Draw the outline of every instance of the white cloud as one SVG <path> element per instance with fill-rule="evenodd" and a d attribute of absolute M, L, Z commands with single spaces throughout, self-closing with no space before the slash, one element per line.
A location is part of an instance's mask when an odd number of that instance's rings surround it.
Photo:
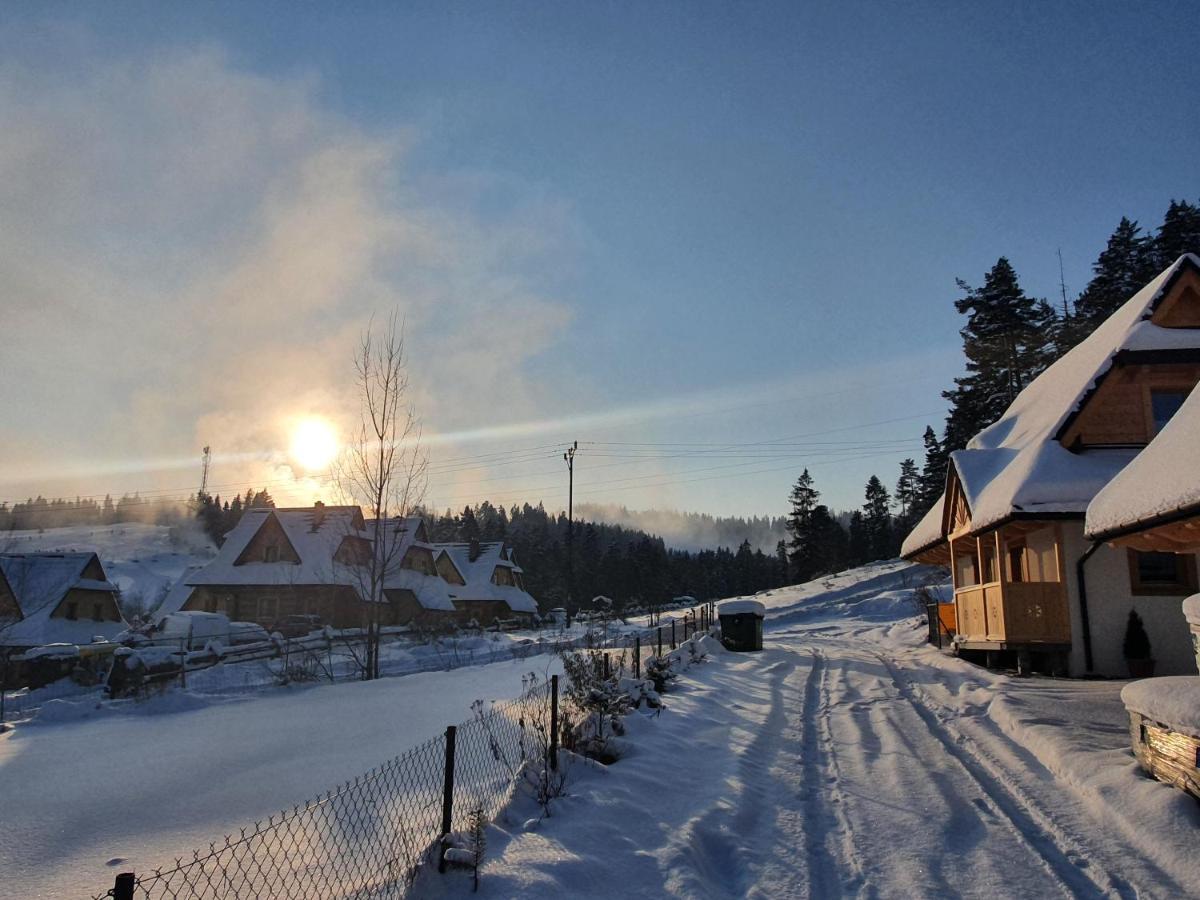
<path fill-rule="evenodd" d="M 534 260 L 571 258 L 571 211 L 531 191 L 506 213 L 474 214 L 468 186 L 446 207 L 406 162 L 406 147 L 418 137 L 399 128 L 376 134 L 323 108 L 313 80 L 239 72 L 220 51 L 203 50 L 74 66 L 69 73 L 0 64 L 0 117 L 7 135 L 0 143 L 0 291 L 5 351 L 0 362 L 0 402 L 6 413 L 0 442 L 0 497 L 37 490 L 106 490 L 108 476 L 47 479 L 56 470 L 113 469 L 109 462 L 194 457 L 203 443 L 226 455 L 284 447 L 283 427 L 296 414 L 314 411 L 343 419 L 352 346 L 371 313 L 399 307 L 407 318 L 416 397 L 430 429 L 457 429 L 481 419 L 536 417 L 543 394 L 522 370 L 530 358 L 553 343 L 569 320 L 569 308 L 530 275 Z M 180 472 L 134 471 L 121 486 L 158 487 L 180 484 Z M 220 472 L 221 481 L 268 477 L 272 467 L 243 461 Z"/>

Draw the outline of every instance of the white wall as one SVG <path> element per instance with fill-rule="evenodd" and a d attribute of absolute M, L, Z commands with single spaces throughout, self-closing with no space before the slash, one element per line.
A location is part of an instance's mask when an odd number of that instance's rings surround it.
<path fill-rule="evenodd" d="M 1093 654 L 1093 674 L 1121 678 L 1129 677 L 1122 650 L 1126 624 L 1130 608 L 1136 610 L 1143 620 L 1157 664 L 1155 675 L 1193 675 L 1197 673 L 1196 658 L 1189 629 L 1181 608 L 1186 592 L 1176 596 L 1132 596 L 1126 548 L 1104 545 L 1091 556 L 1085 567 L 1089 615 Z M 1083 535 L 1082 521 L 1063 521 L 1065 575 L 1070 606 L 1072 637 L 1070 674 L 1076 676 L 1086 675 L 1077 579 L 1077 562 L 1089 545 Z"/>

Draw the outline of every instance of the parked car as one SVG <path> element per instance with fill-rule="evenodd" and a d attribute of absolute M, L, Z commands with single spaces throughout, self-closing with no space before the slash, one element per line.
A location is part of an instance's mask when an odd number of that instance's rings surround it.
<path fill-rule="evenodd" d="M 283 617 L 274 624 L 271 629 L 271 633 L 277 633 L 286 638 L 304 637 L 315 631 L 320 630 L 324 624 L 321 617 L 315 614 L 297 614 Z"/>
<path fill-rule="evenodd" d="M 164 615 L 145 632 L 129 643 L 134 646 L 155 645 L 176 646 L 185 641 L 188 650 L 200 650 L 210 645 L 231 646 L 269 640 L 269 634 L 262 626 L 248 622 L 231 622 L 225 614 L 197 611 L 183 611 Z"/>

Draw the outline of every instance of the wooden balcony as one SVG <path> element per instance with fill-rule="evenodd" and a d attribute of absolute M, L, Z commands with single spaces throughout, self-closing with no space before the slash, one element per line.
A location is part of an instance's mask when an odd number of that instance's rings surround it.
<path fill-rule="evenodd" d="M 1060 582 L 993 582 L 986 584 L 960 588 L 955 593 L 959 643 L 993 643 L 1003 645 L 1053 644 L 1070 644 L 1070 623 L 1065 586 Z"/>

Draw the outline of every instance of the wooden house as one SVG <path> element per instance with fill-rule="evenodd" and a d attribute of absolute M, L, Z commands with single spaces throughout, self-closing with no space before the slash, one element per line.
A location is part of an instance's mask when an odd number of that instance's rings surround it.
<path fill-rule="evenodd" d="M 291 615 L 314 615 L 336 628 L 361 627 L 373 618 L 383 625 L 407 624 L 430 613 L 449 618 L 454 612 L 446 583 L 438 576 L 420 519 L 395 519 L 378 532 L 386 547 L 384 571 L 381 598 L 372 599 L 371 565 L 376 529 L 374 522 L 366 522 L 357 506 L 326 506 L 318 502 L 313 507 L 249 509 L 227 537 L 216 557 L 209 564 L 185 572 L 159 611 L 191 610 L 221 612 L 233 620 L 255 622 L 270 629 Z"/>
<path fill-rule="evenodd" d="M 127 628 L 117 602 L 118 588 L 108 580 L 100 560 L 94 552 L 75 553 L 33 553 L 0 555 L 0 647 L 13 650 L 22 650 L 54 643 L 89 644 L 98 639 L 109 640 Z"/>
<path fill-rule="evenodd" d="M 464 543 L 436 543 L 438 570 L 450 584 L 451 599 L 461 622 L 473 620 L 483 626 L 499 619 L 531 619 L 537 612 L 537 603 L 525 589 L 523 571 L 516 561 L 511 549 L 502 542 L 485 542 L 472 541 Z"/>
<path fill-rule="evenodd" d="M 901 550 L 905 558 L 950 565 L 954 584 L 956 647 L 960 654 L 996 659 L 1003 654 L 1024 667 L 1033 665 L 1078 675 L 1126 676 L 1121 644 L 1130 608 L 1137 610 L 1145 622 L 1163 673 L 1195 670 L 1178 600 L 1196 590 L 1196 561 L 1190 552 L 1168 562 L 1160 553 L 1133 545 L 1115 546 L 1084 530 L 1089 504 L 1162 430 L 1200 379 L 1200 258 L 1186 254 L 1137 293 L 1091 334 L 1028 385 L 999 419 L 951 456 L 944 495 L 910 533 Z"/>

